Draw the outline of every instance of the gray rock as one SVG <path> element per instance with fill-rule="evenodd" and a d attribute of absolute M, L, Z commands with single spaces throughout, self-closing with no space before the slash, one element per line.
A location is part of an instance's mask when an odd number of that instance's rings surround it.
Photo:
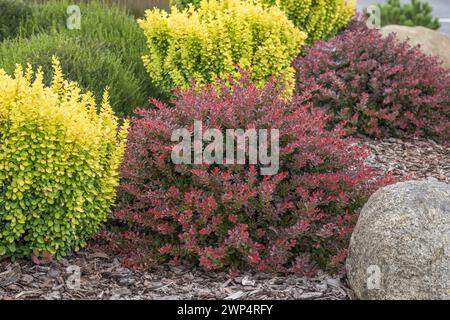
<path fill-rule="evenodd" d="M 403 182 L 382 188 L 373 194 L 362 210 L 356 226 L 351 238 L 347 263 L 348 276 L 350 285 L 359 299 L 442 299 L 447 300 L 450 296 L 450 184 L 428 180 Z"/>
<path fill-rule="evenodd" d="M 401 41 L 408 40 L 412 46 L 420 45 L 420 49 L 425 53 L 429 55 L 437 56 L 442 60 L 444 68 L 450 68 L 450 37 L 443 33 L 420 26 L 415 27 L 411 27 L 395 25 L 388 25 L 380 29 L 382 34 L 386 35 L 391 33 L 395 33 L 397 39 Z"/>

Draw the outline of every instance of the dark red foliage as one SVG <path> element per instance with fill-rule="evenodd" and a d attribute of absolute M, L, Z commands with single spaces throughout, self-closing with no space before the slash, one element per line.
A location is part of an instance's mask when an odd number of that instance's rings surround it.
<path fill-rule="evenodd" d="M 172 108 L 155 101 L 156 110 L 139 110 L 134 118 L 129 132 L 118 205 L 113 215 L 117 221 L 127 226 L 126 232 L 109 234 L 116 242 L 113 249 L 122 254 L 122 259 L 127 266 L 144 267 L 150 262 L 170 261 L 177 263 L 184 260 L 194 262 L 206 269 L 228 269 L 233 275 L 236 271 L 250 268 L 264 271 L 314 273 L 318 267 L 341 270 L 350 235 L 360 208 L 370 194 L 381 185 L 391 182 L 391 178 L 380 175 L 363 164 L 368 153 L 367 149 L 356 145 L 354 140 L 344 137 L 344 132 L 339 126 L 330 131 L 324 129 L 326 114 L 304 103 L 312 97 L 307 92 L 290 102 L 282 97 L 283 88 L 278 88 L 275 81 L 258 90 L 245 73 L 240 80 L 232 81 L 231 89 L 221 84 L 218 90 L 212 85 L 179 92 Z M 194 119 L 202 121 L 204 127 L 220 129 L 277 128 L 280 133 L 280 169 L 276 175 L 260 176 L 260 165 L 225 164 L 174 165 L 171 160 L 171 151 L 175 143 L 171 141 L 172 130 L 187 126 L 192 133 Z"/>
<path fill-rule="evenodd" d="M 347 30 L 329 41 L 319 41 L 313 47 L 309 48 L 293 63 L 297 73 L 296 92 L 302 92 L 315 85 L 320 86 L 312 100 L 313 104 L 326 110 L 332 114 L 328 124 L 332 126 L 344 121 L 347 127 L 374 137 L 397 136 L 422 136 L 431 137 L 441 141 L 448 141 L 450 137 L 450 70 L 443 68 L 437 58 L 425 55 L 416 47 L 412 47 L 406 42 L 397 42 L 393 35 L 383 38 L 378 30 L 368 28 L 360 17 L 351 22 Z"/>

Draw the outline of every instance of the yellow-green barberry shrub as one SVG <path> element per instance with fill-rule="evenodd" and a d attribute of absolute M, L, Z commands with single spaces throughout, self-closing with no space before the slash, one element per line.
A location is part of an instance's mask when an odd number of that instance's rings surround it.
<path fill-rule="evenodd" d="M 127 127 L 127 121 L 121 127 L 109 104 L 107 91 L 98 110 L 92 93 L 83 94 L 76 83 L 64 80 L 58 60 L 54 56 L 53 60 L 54 72 L 51 86 L 44 86 L 42 70 L 34 72 L 29 64 L 25 73 L 19 64 L 12 77 L 0 68 L 0 255 L 13 255 L 22 256 L 50 254 L 58 257 L 83 246 L 105 220 L 115 199 L 119 176 L 118 172 L 124 151 Z"/>
<path fill-rule="evenodd" d="M 160 9 L 147 10 L 144 19 L 138 21 L 147 38 L 149 52 L 143 59 L 152 81 L 164 91 L 169 92 L 175 87 L 190 87 L 192 79 L 198 84 L 214 82 L 217 78 L 227 80 L 231 76 L 239 77 L 239 69 L 252 69 L 252 80 L 263 86 L 271 76 L 279 77 L 282 81 L 291 82 L 295 73 L 291 66 L 293 58 L 298 54 L 306 38 L 306 34 L 298 29 L 294 25 L 278 7 L 264 7 L 260 4 L 242 0 L 203 0 L 197 10 L 192 6 L 182 11 L 173 6 L 170 14 Z"/>
<path fill-rule="evenodd" d="M 346 26 L 351 17 L 355 14 L 355 0 L 261 0 L 266 4 L 279 6 L 294 23 L 299 28 L 308 34 L 308 44 L 319 39 L 332 37 L 342 28 Z"/>
<path fill-rule="evenodd" d="M 290 20 L 292 20 L 297 27 L 308 34 L 307 42 L 310 43 L 319 39 L 332 37 L 342 28 L 346 26 L 351 17 L 355 14 L 355 0 L 247 0 L 250 2 L 260 2 L 266 5 L 273 6 L 277 6 L 284 11 Z M 171 0 L 179 8 L 186 8 L 191 4 L 195 7 L 200 6 L 200 0 Z"/>

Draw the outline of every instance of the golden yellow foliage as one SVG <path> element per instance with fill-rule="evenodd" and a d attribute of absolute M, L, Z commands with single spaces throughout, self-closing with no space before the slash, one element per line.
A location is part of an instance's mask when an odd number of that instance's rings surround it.
<path fill-rule="evenodd" d="M 99 112 L 91 93 L 82 94 L 77 84 L 64 80 L 59 61 L 53 56 L 53 79 L 51 87 L 46 87 L 43 83 L 43 74 L 39 69 L 35 74 L 29 64 L 25 72 L 19 64 L 13 76 L 9 76 L 4 70 L 0 69 L 0 159 L 0 255 L 7 254 L 28 255 L 32 252 L 37 253 L 46 252 L 59 255 L 84 245 L 86 240 L 98 230 L 100 223 L 104 222 L 115 199 L 119 177 L 118 171 L 123 155 L 128 124 L 124 123 L 121 127 L 111 109 L 106 92 Z"/>
<path fill-rule="evenodd" d="M 294 25 L 278 7 L 264 7 L 260 4 L 242 0 L 212 0 L 202 2 L 198 10 L 191 6 L 188 10 L 179 10 L 174 6 L 169 14 L 165 11 L 157 9 L 147 10 L 144 19 L 138 21 L 147 37 L 149 53 L 142 58 L 152 80 L 168 93 L 174 87 L 189 87 L 192 79 L 199 83 L 211 83 L 217 78 L 227 80 L 230 75 L 236 77 L 240 75 L 239 68 L 252 70 L 252 80 L 264 85 L 270 76 L 276 76 L 291 82 L 295 73 L 290 64 L 299 51 L 306 38 L 306 34 L 298 29 Z"/>

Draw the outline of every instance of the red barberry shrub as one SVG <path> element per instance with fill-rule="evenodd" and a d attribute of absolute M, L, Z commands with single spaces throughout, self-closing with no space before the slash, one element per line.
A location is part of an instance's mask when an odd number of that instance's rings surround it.
<path fill-rule="evenodd" d="M 173 108 L 155 101 L 156 110 L 139 110 L 131 122 L 120 190 L 120 200 L 113 215 L 116 224 L 121 224 L 121 233 L 104 233 L 114 239 L 112 249 L 122 254 L 122 260 L 127 266 L 144 267 L 150 262 L 171 262 L 192 261 L 207 269 L 245 270 L 250 268 L 263 271 L 312 273 L 319 268 L 341 268 L 345 257 L 348 240 L 360 208 L 372 191 L 391 180 L 364 165 L 364 160 L 368 154 L 367 149 L 357 145 L 352 138 L 344 138 L 344 130 L 338 126 L 329 132 L 323 127 L 328 115 L 303 102 L 311 98 L 308 93 L 287 102 L 282 88 L 273 80 L 259 90 L 246 73 L 238 80 L 231 79 L 231 87 L 221 84 L 197 87 L 177 92 Z M 171 142 L 171 132 L 182 127 L 193 132 L 194 120 L 202 121 L 203 129 L 214 128 L 224 133 L 226 129 L 279 129 L 279 171 L 272 175 L 261 175 L 262 164 L 174 164 L 171 159 L 171 151 L 178 142 Z"/>
<path fill-rule="evenodd" d="M 374 137 L 401 136 L 423 136 L 445 141 L 450 138 L 450 70 L 443 68 L 437 58 L 425 55 L 416 47 L 411 47 L 407 42 L 397 42 L 393 34 L 383 38 L 378 30 L 368 28 L 362 18 L 356 18 L 349 25 L 348 29 L 329 41 L 319 41 L 312 47 L 306 49 L 304 53 L 295 60 L 294 65 L 297 72 L 296 81 L 296 92 L 302 92 L 315 85 L 320 87 L 312 99 L 313 104 L 324 109 L 332 115 L 328 122 L 329 127 L 345 121 L 347 128 Z"/>

